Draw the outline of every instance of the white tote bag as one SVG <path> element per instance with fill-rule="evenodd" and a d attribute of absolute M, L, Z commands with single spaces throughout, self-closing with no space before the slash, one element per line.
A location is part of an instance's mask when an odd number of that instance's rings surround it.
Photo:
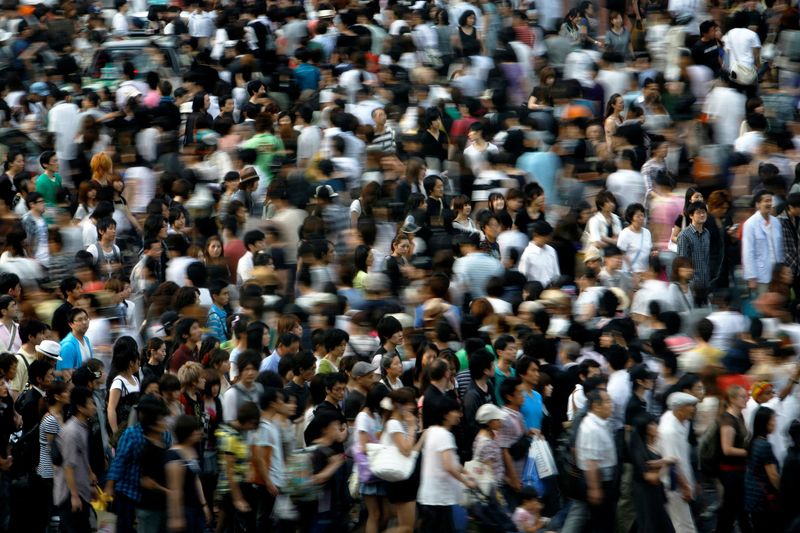
<path fill-rule="evenodd" d="M 370 469 L 375 476 L 383 480 L 393 482 L 406 480 L 412 475 L 416 466 L 418 451 L 415 450 L 408 456 L 403 455 L 396 446 L 390 444 L 376 443 L 367 443 L 366 448 Z"/>
<path fill-rule="evenodd" d="M 541 438 L 534 438 L 531 443 L 528 456 L 529 460 L 534 462 L 539 478 L 542 479 L 556 475 L 558 471 L 551 449 L 547 441 Z"/>

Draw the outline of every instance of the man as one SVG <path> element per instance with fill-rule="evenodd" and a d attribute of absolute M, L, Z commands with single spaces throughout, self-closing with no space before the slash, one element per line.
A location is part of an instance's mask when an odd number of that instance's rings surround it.
<path fill-rule="evenodd" d="M 469 362 L 469 369 L 471 380 L 463 399 L 464 424 L 465 430 L 461 456 L 467 458 L 472 457 L 472 446 L 480 428 L 475 420 L 475 415 L 481 406 L 487 404 L 497 404 L 494 392 L 494 386 L 491 379 L 494 374 L 494 356 L 485 349 L 479 349 L 470 355 Z"/>
<path fill-rule="evenodd" d="M 651 144 L 651 151 L 652 157 L 644 163 L 641 169 L 641 175 L 643 179 L 646 190 L 643 205 L 648 206 L 649 199 L 653 193 L 655 186 L 655 177 L 661 172 L 666 172 L 666 157 L 668 153 L 668 143 L 665 141 L 656 141 Z M 620 205 L 621 210 L 624 212 L 627 206 Z"/>
<path fill-rule="evenodd" d="M 47 207 L 55 207 L 57 204 L 57 194 L 62 187 L 62 176 L 58 173 L 59 165 L 59 159 L 53 151 L 45 151 L 40 155 L 39 162 L 44 171 L 36 180 L 36 192 L 40 194 L 43 198 Z"/>
<path fill-rule="evenodd" d="M 611 533 L 614 529 L 618 489 L 616 481 L 617 477 L 618 455 L 613 433 L 608 420 L 612 413 L 614 404 L 606 391 L 596 389 L 587 394 L 589 412 L 579 425 L 576 443 L 576 459 L 578 468 L 582 471 L 586 484 L 588 505 L 590 513 L 589 530 L 595 532 Z"/>
<path fill-rule="evenodd" d="M 772 276 L 774 264 L 784 259 L 783 231 L 781 223 L 771 214 L 773 198 L 769 192 L 761 191 L 755 195 L 754 200 L 756 211 L 743 225 L 742 238 L 742 255 L 743 275 L 751 291 L 756 291 L 760 294 L 765 292 Z M 694 271 L 697 272 L 697 264 Z"/>
<path fill-rule="evenodd" d="M 45 201 L 41 194 L 34 192 L 30 192 L 25 200 L 28 207 L 28 211 L 22 218 L 21 222 L 27 237 L 26 242 L 28 255 L 45 267 L 49 265 L 50 256 L 48 238 L 48 228 L 47 223 L 43 217 L 45 210 Z"/>
<path fill-rule="evenodd" d="M 257 351 L 248 349 L 240 353 L 237 359 L 238 372 L 238 381 L 222 396 L 223 414 L 225 422 L 230 422 L 236 419 L 236 414 L 240 406 L 247 402 L 257 402 L 263 391 L 263 386 L 255 380 L 259 373 L 258 369 L 261 361 L 260 355 Z"/>
<path fill-rule="evenodd" d="M 26 433 L 39 423 L 47 408 L 45 401 L 45 391 L 55 379 L 52 364 L 45 360 L 38 360 L 31 363 L 28 369 L 28 377 L 29 389 L 20 396 L 15 403 L 15 410 L 19 413 L 22 418 L 22 433 Z"/>
<path fill-rule="evenodd" d="M 309 402 L 310 394 L 309 383 L 315 374 L 316 360 L 312 353 L 305 351 L 296 354 L 293 358 L 292 375 L 292 380 L 283 388 L 287 393 L 295 398 L 295 404 L 297 407 L 294 415 L 290 416 L 290 420 L 294 422 L 303 420 Z"/>
<path fill-rule="evenodd" d="M 750 23 L 750 16 L 748 11 L 737 11 L 733 17 L 733 29 L 729 30 L 723 38 L 725 46 L 725 56 L 730 58 L 730 81 L 737 89 L 751 97 L 755 95 L 758 83 L 758 71 L 762 65 L 760 56 L 761 42 L 758 34 L 749 29 Z"/>
<path fill-rule="evenodd" d="M 79 300 L 83 294 L 83 285 L 81 281 L 75 277 L 70 276 L 60 281 L 59 288 L 63 296 L 64 301 L 54 312 L 52 320 L 52 328 L 58 335 L 58 339 L 63 339 L 70 331 L 67 319 L 68 314 L 71 309 L 77 306 Z"/>
<path fill-rule="evenodd" d="M 307 211 L 296 208 L 289 200 L 291 192 L 288 181 L 283 178 L 277 178 L 270 183 L 267 192 L 267 197 L 274 209 L 271 221 L 278 227 L 281 237 L 286 244 L 284 249 L 286 265 L 295 265 L 297 261 L 297 250 L 300 238 L 297 229 L 302 226 L 303 222 L 308 215 Z"/>
<path fill-rule="evenodd" d="M 732 308 L 732 292 L 726 289 L 724 290 L 715 291 L 712 300 L 712 308 L 716 310 L 706 317 L 713 323 L 713 331 L 711 339 L 708 343 L 713 347 L 727 353 L 737 340 L 741 332 L 745 332 L 749 330 L 749 319 L 739 311 Z"/>
<path fill-rule="evenodd" d="M 90 530 L 90 503 L 96 494 L 97 479 L 90 469 L 89 450 L 88 419 L 96 415 L 96 405 L 91 391 L 85 387 L 75 387 L 70 394 L 72 417 L 68 420 L 56 438 L 56 445 L 62 454 L 62 465 L 54 467 L 55 474 L 53 493 L 53 500 L 59 511 L 61 531 L 65 533 L 81 533 Z"/>
<path fill-rule="evenodd" d="M 52 151 L 49 159 L 41 158 L 40 162 L 47 162 L 49 166 L 42 165 L 47 176 L 42 175 L 37 180 L 37 191 L 43 194 L 49 207 L 56 207 L 56 194 L 61 186 L 60 176 L 54 173 L 60 168 L 68 176 L 68 182 L 71 175 L 70 162 L 76 159 L 76 151 L 77 147 L 76 140 L 80 125 L 79 116 L 80 110 L 71 100 L 69 94 L 55 89 L 51 95 L 57 103 L 48 111 L 47 122 L 47 131 L 55 136 L 55 153 L 58 162 L 53 166 Z M 50 182 L 44 190 L 48 193 L 39 191 L 39 183 L 45 180 Z"/>
<path fill-rule="evenodd" d="M 703 65 L 709 68 L 714 73 L 714 77 L 718 77 L 721 70 L 722 64 L 718 43 L 716 36 L 719 26 L 714 20 L 705 20 L 700 25 L 700 31 L 701 37 L 694 45 L 691 51 L 693 60 L 696 65 Z"/>
<path fill-rule="evenodd" d="M 544 288 L 556 283 L 561 275 L 557 256 L 555 251 L 549 244 L 554 229 L 548 223 L 539 219 L 533 225 L 533 235 L 532 240 L 524 250 L 520 259 L 519 272 L 525 275 L 528 281 L 538 281 Z"/>
<path fill-rule="evenodd" d="M 703 318 L 696 323 L 694 339 L 696 343 L 694 348 L 684 353 L 678 358 L 679 368 L 683 373 L 705 373 L 706 369 L 711 368 L 720 367 L 722 358 L 726 353 L 712 346 L 710 343 L 714 330 L 714 323 L 708 318 Z"/>
<path fill-rule="evenodd" d="M 252 278 L 252 273 L 254 268 L 253 261 L 253 256 L 258 252 L 266 249 L 266 237 L 264 233 L 258 230 L 251 230 L 246 233 L 244 237 L 244 243 L 247 251 L 240 259 L 237 266 L 237 285 L 241 286 L 245 282 Z"/>
<path fill-rule="evenodd" d="M 154 395 L 143 395 L 137 405 L 136 410 L 139 422 L 127 428 L 121 435 L 108 471 L 105 489 L 106 494 L 114 497 L 114 511 L 120 523 L 124 525 L 124 531 L 131 531 L 137 504 L 141 499 L 143 487 L 140 482 L 143 453 L 147 441 L 142 424 L 151 427 L 156 419 L 169 415 L 164 401 Z M 171 433 L 167 430 L 162 436 L 162 443 L 167 450 L 171 445 Z"/>
<path fill-rule="evenodd" d="M 619 288 L 629 295 L 633 289 L 633 280 L 631 274 L 622 269 L 624 253 L 615 245 L 611 244 L 603 249 L 604 265 L 598 275 L 598 280 L 600 284 L 608 289 L 615 287 Z M 598 295 L 598 304 L 599 302 L 602 295 Z"/>
<path fill-rule="evenodd" d="M 499 152 L 498 147 L 487 141 L 484 136 L 484 130 L 482 122 L 474 122 L 469 126 L 469 130 L 467 136 L 469 143 L 463 153 L 466 165 L 472 170 L 473 175 L 477 177 L 487 166 L 489 154 Z"/>
<path fill-rule="evenodd" d="M 228 305 L 230 298 L 229 289 L 227 280 L 220 280 L 216 279 L 211 282 L 209 291 L 213 302 L 208 312 L 207 328 L 210 335 L 214 337 L 221 343 L 227 341 L 229 337 L 227 322 L 227 312 L 224 308 Z"/>
<path fill-rule="evenodd" d="M 394 129 L 387 124 L 387 115 L 384 107 L 379 107 L 372 110 L 371 115 L 372 119 L 375 123 L 374 130 L 374 136 L 368 147 L 368 150 L 376 150 L 383 154 L 392 154 L 396 153 L 396 134 Z"/>
<path fill-rule="evenodd" d="M 469 293 L 472 298 L 485 297 L 488 281 L 495 276 L 501 276 L 505 273 L 502 264 L 498 259 L 480 250 L 480 236 L 477 232 L 461 236 L 460 246 L 462 257 L 457 258 L 453 266 L 453 273 L 462 290 Z"/>
<path fill-rule="evenodd" d="M 179 369 L 187 362 L 192 361 L 199 361 L 198 349 L 202 336 L 202 329 L 196 319 L 187 317 L 179 320 L 175 326 L 175 338 L 180 344 L 173 353 L 169 363 L 169 371 L 173 374 L 177 374 Z"/>
<path fill-rule="evenodd" d="M 579 383 L 576 384 L 573 391 L 568 398 L 567 411 L 567 417 L 569 421 L 572 421 L 577 413 L 584 409 L 587 403 L 587 398 L 584 389 L 584 384 L 586 380 L 594 377 L 598 377 L 602 374 L 600 364 L 592 359 L 585 359 L 579 364 L 578 373 L 578 377 Z"/>
<path fill-rule="evenodd" d="M 297 139 L 297 158 L 298 166 L 304 169 L 307 164 L 320 150 L 322 139 L 322 131 L 319 126 L 312 124 L 313 116 L 313 110 L 311 106 L 303 104 L 297 112 L 296 123 L 300 128 L 300 133 Z"/>
<path fill-rule="evenodd" d="M 520 408 L 525 424 L 527 430 L 534 433 L 541 431 L 544 414 L 544 410 L 543 399 L 541 395 L 536 389 L 539 383 L 540 377 L 540 368 L 538 362 L 529 356 L 525 355 L 518 360 L 515 367 L 516 376 L 521 380 L 523 395 L 523 402 Z M 499 401 L 505 401 L 501 393 Z"/>
<path fill-rule="evenodd" d="M 326 396 L 322 403 L 316 406 L 314 410 L 314 416 L 323 412 L 328 412 L 340 417 L 344 421 L 344 414 L 341 408 L 341 404 L 344 400 L 347 387 L 347 378 L 343 373 L 335 372 L 325 376 L 325 386 Z M 303 436 L 305 443 L 310 444 L 320 436 L 319 429 L 312 423 L 305 428 Z"/>
<path fill-rule="evenodd" d="M 648 178 L 649 174 L 645 174 L 646 170 L 654 165 L 654 159 L 649 160 L 642 168 L 641 173 L 635 170 L 633 163 L 636 157 L 634 150 L 624 150 L 617 158 L 616 162 L 617 170 L 609 175 L 606 179 L 606 189 L 613 194 L 617 200 L 620 211 L 624 213 L 628 205 L 636 203 L 645 205 L 648 197 L 652 190 L 652 178 Z M 666 155 L 666 144 L 661 152 Z M 653 151 L 654 158 L 659 152 Z"/>
<path fill-rule="evenodd" d="M 380 375 L 375 373 L 380 368 L 376 365 L 361 361 L 357 361 L 351 370 L 352 386 L 347 387 L 343 403 L 343 409 L 345 418 L 349 424 L 353 424 L 357 415 L 364 407 L 367 396 Z"/>
<path fill-rule="evenodd" d="M 71 332 L 61 340 L 61 359 L 57 362 L 56 371 L 71 371 L 80 367 L 88 360 L 93 358 L 93 350 L 90 341 L 85 335 L 89 326 L 89 315 L 84 309 L 76 307 L 68 311 L 67 320 Z"/>
<path fill-rule="evenodd" d="M 707 217 L 707 208 L 703 202 L 694 202 L 687 207 L 686 214 L 692 222 L 678 235 L 678 256 L 688 258 L 692 263 L 694 274 L 691 285 L 697 303 L 703 305 L 706 301 L 711 280 L 716 273 L 711 273 L 709 268 L 710 246 L 710 233 L 704 227 Z M 780 225 L 776 222 L 776 227 Z"/>
<path fill-rule="evenodd" d="M 259 369 L 260 372 L 268 371 L 277 373 L 280 360 L 284 357 L 299 351 L 300 345 L 300 338 L 296 335 L 292 333 L 282 333 L 278 339 L 275 350 L 267 357 L 262 362 Z"/>
<path fill-rule="evenodd" d="M 625 422 L 625 414 L 631 394 L 631 377 L 628 371 L 628 351 L 621 346 L 614 344 L 606 350 L 605 355 L 611 371 L 608 380 L 607 391 L 612 401 L 613 409 L 612 413 L 607 417 L 609 426 L 616 439 L 617 445 L 621 445 L 623 436 L 623 430 Z"/>
<path fill-rule="evenodd" d="M 495 341 L 493 346 L 497 359 L 494 376 L 494 395 L 496 400 L 500 403 L 499 392 L 499 387 L 505 379 L 516 376 L 514 365 L 517 359 L 517 343 L 514 337 L 506 334 L 498 337 Z"/>
<path fill-rule="evenodd" d="M 633 389 L 625 411 L 625 425 L 629 427 L 633 427 L 636 421 L 637 417 L 642 416 L 647 414 L 647 397 L 648 391 L 652 391 L 654 386 L 657 375 L 649 370 L 646 364 L 640 363 L 630 369 L 630 379 L 633 385 Z"/>
<path fill-rule="evenodd" d="M 504 381 L 500 389 L 500 393 L 504 404 L 503 411 L 506 416 L 496 438 L 502 452 L 502 457 L 506 474 L 506 481 L 502 488 L 505 497 L 509 508 L 515 508 L 519 502 L 517 494 L 521 487 L 521 481 L 530 443 L 520 409 L 524 401 L 524 386 L 519 378 L 514 377 Z"/>
<path fill-rule="evenodd" d="M 129 23 L 127 17 L 127 15 L 129 8 L 127 0 L 116 0 L 115 5 L 117 10 L 112 19 L 112 31 L 114 36 L 118 38 L 127 37 L 129 30 Z"/>
<path fill-rule="evenodd" d="M 761 149 L 766 137 L 765 133 L 768 127 L 768 123 L 766 117 L 760 113 L 748 113 L 746 120 L 749 130 L 744 133 L 737 138 L 734 145 L 734 151 L 754 156 L 761 153 Z M 782 190 L 784 191 L 785 184 L 782 177 L 778 181 Z M 777 174 L 777 168 L 773 167 L 776 172 Z M 762 164 L 762 169 L 765 165 L 766 164 Z M 761 184 L 766 185 L 766 183 Z"/>
<path fill-rule="evenodd" d="M 116 234 L 116 223 L 112 217 L 108 216 L 101 219 L 97 222 L 97 242 L 87 246 L 87 250 L 92 256 L 94 265 L 103 279 L 110 279 L 111 275 L 122 267 L 122 255 L 119 247 L 115 244 Z"/>
<path fill-rule="evenodd" d="M 17 362 L 17 371 L 15 377 L 11 382 L 10 387 L 12 394 L 15 398 L 20 394 L 28 382 L 29 376 L 29 369 L 33 362 L 41 358 L 36 354 L 39 353 L 36 348 L 43 340 L 45 334 L 49 329 L 45 323 L 34 319 L 29 320 L 25 319 L 20 322 L 19 329 L 20 339 L 22 340 L 22 344 L 16 354 Z M 58 357 L 60 357 L 60 345 L 59 350 Z"/>
<path fill-rule="evenodd" d="M 784 254 L 783 262 L 792 269 L 794 281 L 793 286 L 796 298 L 800 297 L 800 247 L 799 243 L 800 237 L 800 193 L 792 193 L 787 197 L 786 204 L 786 210 L 777 218 L 780 220 L 783 232 Z"/>
<path fill-rule="evenodd" d="M 659 425 L 658 445 L 662 458 L 675 458 L 676 463 L 669 468 L 662 469 L 661 480 L 664 485 L 667 496 L 667 511 L 676 533 L 692 533 L 696 531 L 691 512 L 690 503 L 695 497 L 695 482 L 691 459 L 691 447 L 689 443 L 690 422 L 694 416 L 698 399 L 689 393 L 675 392 L 670 395 L 667 400 L 668 411 L 662 415 Z"/>
<path fill-rule="evenodd" d="M 439 415 L 442 398 L 446 396 L 449 388 L 452 386 L 452 376 L 450 365 L 446 359 L 436 359 L 430 365 L 429 370 L 430 384 L 423 394 L 423 402 L 422 417 L 423 429 L 430 427 Z"/>
<path fill-rule="evenodd" d="M 378 334 L 381 345 L 371 356 L 372 364 L 379 365 L 383 356 L 389 354 L 395 354 L 397 347 L 403 344 L 404 334 L 402 325 L 396 317 L 392 316 L 383 316 L 379 321 L 375 329 Z M 349 343 L 352 345 L 352 338 Z"/>

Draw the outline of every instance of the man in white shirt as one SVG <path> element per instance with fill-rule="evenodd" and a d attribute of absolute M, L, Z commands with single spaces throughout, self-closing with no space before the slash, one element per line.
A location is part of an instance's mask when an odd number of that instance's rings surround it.
<path fill-rule="evenodd" d="M 713 125 L 713 135 L 715 144 L 728 145 L 733 145 L 737 139 L 740 126 L 745 113 L 746 96 L 718 79 L 717 85 L 710 93 L 705 101 L 704 111 Z"/>
<path fill-rule="evenodd" d="M 730 291 L 724 290 L 719 290 L 714 292 L 712 298 L 713 308 L 717 310 L 713 312 L 707 317 L 714 325 L 714 330 L 709 344 L 715 348 L 727 352 L 733 344 L 738 334 L 749 330 L 749 319 L 739 312 L 731 309 L 732 300 Z"/>
<path fill-rule="evenodd" d="M 117 11 L 114 15 L 112 21 L 112 34 L 116 37 L 126 37 L 129 32 L 129 23 L 127 17 L 127 13 L 129 9 L 127 0 L 116 0 L 115 5 Z"/>
<path fill-rule="evenodd" d="M 251 230 L 246 233 L 244 237 L 244 242 L 247 252 L 241 258 L 237 266 L 237 284 L 240 285 L 252 278 L 252 272 L 254 268 L 253 259 L 254 254 L 266 249 L 266 238 L 264 233 L 259 230 Z"/>
<path fill-rule="evenodd" d="M 757 34 L 748 28 L 750 22 L 748 11 L 741 10 L 735 13 L 733 20 L 733 29 L 729 30 L 723 38 L 727 63 L 726 68 L 731 74 L 731 80 L 739 86 L 746 86 L 754 91 L 757 85 L 757 78 L 749 80 L 742 77 L 743 71 L 758 71 L 761 65 L 760 51 L 761 47 L 761 41 Z"/>
<path fill-rule="evenodd" d="M 464 151 L 464 157 L 474 176 L 478 176 L 488 165 L 488 154 L 493 153 L 498 153 L 499 149 L 493 144 L 486 141 L 484 137 L 484 130 L 482 122 L 475 122 L 469 126 L 468 136 L 469 144 Z"/>
<path fill-rule="evenodd" d="M 661 455 L 666 460 L 675 462 L 670 467 L 662 469 L 661 479 L 667 495 L 667 511 L 676 533 L 692 533 L 696 531 L 689 503 L 695 496 L 695 481 L 691 463 L 691 448 L 688 440 L 690 428 L 689 424 L 695 413 L 697 398 L 685 392 L 674 392 L 667 399 L 668 411 L 662 415 L 659 425 L 658 443 Z"/>
<path fill-rule="evenodd" d="M 750 130 L 737 138 L 734 147 L 734 151 L 754 155 L 759 151 L 765 139 L 764 133 L 767 127 L 767 121 L 763 114 L 757 113 L 751 113 L 746 120 Z"/>
<path fill-rule="evenodd" d="M 575 448 L 577 466 L 584 474 L 587 490 L 587 501 L 591 516 L 589 520 L 593 527 L 593 531 L 613 531 L 614 513 L 617 503 L 618 488 L 616 483 L 618 462 L 618 455 L 614 437 L 608 421 L 614 407 L 610 395 L 605 391 L 596 388 L 587 395 L 589 412 L 579 425 Z"/>
<path fill-rule="evenodd" d="M 519 272 L 526 276 L 529 281 L 538 281 L 545 287 L 552 285 L 559 279 L 561 275 L 557 256 L 554 249 L 548 243 L 554 230 L 546 221 L 537 221 L 533 226 L 533 238 L 522 254 L 519 265 Z"/>
<path fill-rule="evenodd" d="M 68 177 L 70 176 L 69 162 L 75 159 L 77 152 L 75 139 L 81 124 L 79 119 L 80 111 L 76 105 L 70 102 L 70 98 L 68 94 L 61 91 L 53 91 L 53 96 L 58 102 L 48 111 L 47 131 L 55 135 L 55 150 L 58 157 L 62 175 Z"/>
<path fill-rule="evenodd" d="M 772 277 L 772 271 L 775 264 L 784 259 L 783 246 L 783 230 L 780 221 L 771 214 L 772 208 L 772 194 L 766 191 L 761 191 L 755 196 L 754 200 L 756 211 L 744 224 L 742 234 L 742 254 L 743 276 L 751 290 L 758 289 L 760 293 L 765 292 Z"/>
<path fill-rule="evenodd" d="M 621 211 L 625 213 L 627 206 L 633 203 L 645 204 L 647 190 L 644 179 L 641 173 L 633 170 L 633 161 L 635 154 L 630 150 L 624 150 L 616 160 L 617 171 L 609 175 L 606 180 L 606 189 L 614 195 L 618 202 L 618 206 Z"/>

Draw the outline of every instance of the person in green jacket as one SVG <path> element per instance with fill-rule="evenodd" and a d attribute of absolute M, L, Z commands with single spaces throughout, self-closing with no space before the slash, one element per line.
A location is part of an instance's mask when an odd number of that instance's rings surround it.
<path fill-rule="evenodd" d="M 39 161 L 44 171 L 36 180 L 36 191 L 43 196 L 47 207 L 55 207 L 57 204 L 57 193 L 62 187 L 62 178 L 58 172 L 59 166 L 58 156 L 52 151 L 46 151 L 41 154 Z"/>

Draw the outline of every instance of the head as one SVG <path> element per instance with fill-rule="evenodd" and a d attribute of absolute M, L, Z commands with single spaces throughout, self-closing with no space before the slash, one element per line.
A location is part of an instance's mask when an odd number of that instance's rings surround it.
<path fill-rule="evenodd" d="M 67 321 L 73 334 L 81 339 L 88 329 L 89 325 L 89 316 L 87 311 L 81 308 L 75 307 L 68 312 Z"/>

